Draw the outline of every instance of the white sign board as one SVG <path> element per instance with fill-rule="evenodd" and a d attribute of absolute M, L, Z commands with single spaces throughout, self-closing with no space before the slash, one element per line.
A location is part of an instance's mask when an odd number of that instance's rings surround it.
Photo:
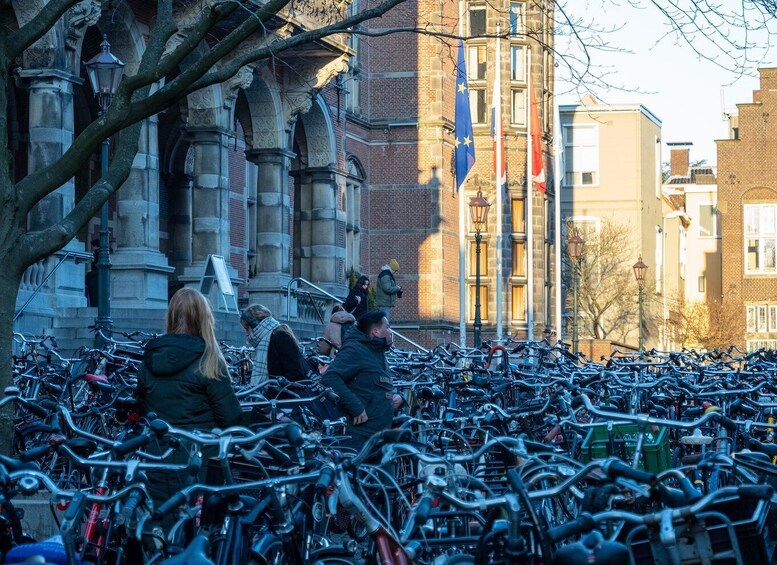
<path fill-rule="evenodd" d="M 209 255 L 207 260 L 205 266 L 201 281 L 201 286 L 200 290 L 204 295 L 209 296 L 213 282 L 216 282 L 223 300 L 225 309 L 230 312 L 230 305 L 227 296 L 231 296 L 236 311 L 239 311 L 235 294 L 223 256 L 215 255 Z"/>

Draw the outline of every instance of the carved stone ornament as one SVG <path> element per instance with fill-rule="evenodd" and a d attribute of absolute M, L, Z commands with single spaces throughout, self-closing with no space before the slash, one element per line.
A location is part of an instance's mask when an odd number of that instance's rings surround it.
<path fill-rule="evenodd" d="M 182 9 L 175 11 L 173 15 L 177 30 L 167 42 L 163 56 L 164 57 L 172 53 L 175 49 L 192 31 L 197 24 L 201 21 L 203 17 L 211 8 L 223 0 L 195 0 L 197 1 L 176 3 L 178 5 L 182 6 Z"/>
<path fill-rule="evenodd" d="M 351 0 L 336 0 L 333 2 L 330 0 L 293 0 L 288 9 L 291 17 L 303 20 L 306 19 L 317 27 L 321 25 L 330 25 L 344 19 L 347 15 L 348 6 L 351 4 Z"/>
<path fill-rule="evenodd" d="M 285 115 L 287 123 L 295 115 L 307 113 L 311 108 L 313 96 L 336 76 L 340 73 L 348 72 L 348 55 L 342 55 L 322 65 L 306 65 L 294 66 L 295 73 L 287 82 L 284 88 L 284 97 Z"/>
<path fill-rule="evenodd" d="M 182 120 L 190 127 L 202 127 L 215 125 L 217 117 L 215 111 L 215 102 L 213 90 L 216 87 L 210 86 L 188 95 L 187 99 L 186 112 L 182 116 Z"/>
<path fill-rule="evenodd" d="M 250 66 L 244 66 L 235 75 L 222 84 L 224 104 L 224 108 L 227 109 L 231 108 L 237 98 L 239 90 L 245 90 L 252 84 L 254 75 L 253 70 Z"/>
<path fill-rule="evenodd" d="M 83 0 L 68 10 L 65 15 L 65 35 L 66 47 L 72 50 L 76 50 L 87 28 L 88 28 L 98 23 L 102 12 L 102 0 Z"/>

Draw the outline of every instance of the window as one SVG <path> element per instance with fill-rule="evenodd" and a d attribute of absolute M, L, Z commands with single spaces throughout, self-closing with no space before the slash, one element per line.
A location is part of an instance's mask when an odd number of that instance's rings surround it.
<path fill-rule="evenodd" d="M 512 276 L 522 277 L 526 277 L 526 243 L 523 241 L 512 241 Z"/>
<path fill-rule="evenodd" d="M 523 199 L 516 199 L 511 199 L 511 210 L 512 232 L 515 233 L 525 233 L 525 203 Z"/>
<path fill-rule="evenodd" d="M 526 321 L 527 317 L 526 290 L 526 285 L 513 285 L 511 289 L 511 319 L 517 321 Z"/>
<path fill-rule="evenodd" d="M 777 305 L 768 305 L 768 322 L 769 332 L 777 332 Z"/>
<path fill-rule="evenodd" d="M 756 330 L 756 310 L 755 306 L 747 306 L 746 309 L 747 333 L 754 333 Z"/>
<path fill-rule="evenodd" d="M 717 237 L 717 210 L 715 204 L 703 204 L 699 206 L 699 237 Z"/>
<path fill-rule="evenodd" d="M 524 23 L 525 19 L 525 2 L 510 2 L 510 35 L 520 35 L 525 33 Z"/>
<path fill-rule="evenodd" d="M 744 205 L 745 229 L 745 273 L 750 274 L 777 274 L 777 228 L 775 214 L 777 207 L 772 204 Z"/>
<path fill-rule="evenodd" d="M 706 291 L 706 278 L 704 275 L 700 275 L 699 277 L 698 275 L 698 292 L 701 293 L 705 293 Z"/>
<path fill-rule="evenodd" d="M 485 88 L 477 88 L 470 86 L 469 90 L 471 113 L 473 124 L 486 124 L 486 112 L 487 108 L 486 103 L 486 92 Z"/>
<path fill-rule="evenodd" d="M 777 340 L 747 340 L 747 348 L 750 352 L 758 350 L 758 349 L 775 350 L 777 349 Z"/>
<path fill-rule="evenodd" d="M 467 47 L 468 54 L 467 69 L 468 79 L 471 81 L 484 80 L 486 79 L 487 57 L 487 52 L 486 45 L 471 45 Z"/>
<path fill-rule="evenodd" d="M 523 46 L 515 45 L 511 45 L 511 81 L 526 82 L 525 71 L 525 50 Z"/>
<path fill-rule="evenodd" d="M 568 187 L 577 186 L 594 186 L 599 184 L 598 171 L 599 158 L 598 135 L 598 125 L 564 125 L 562 131 L 565 168 L 564 185 Z"/>
<path fill-rule="evenodd" d="M 486 32 L 486 15 L 485 6 L 481 5 L 482 6 L 470 6 L 468 11 L 469 19 L 469 33 L 470 37 L 484 36 Z"/>
<path fill-rule="evenodd" d="M 476 277 L 477 256 L 476 243 L 475 241 L 470 241 L 469 254 L 469 277 Z M 481 277 L 486 276 L 488 267 L 488 247 L 485 242 L 482 241 L 480 247 L 480 273 Z"/>
<path fill-rule="evenodd" d="M 511 89 L 511 123 L 514 125 L 526 125 L 526 91 L 523 89 Z"/>
<path fill-rule="evenodd" d="M 488 285 L 480 284 L 480 291 L 481 320 L 487 320 L 488 316 Z M 471 284 L 469 288 L 469 316 L 470 322 L 474 320 L 475 316 L 475 308 L 476 288 L 476 284 Z"/>
<path fill-rule="evenodd" d="M 767 332 L 767 307 L 764 305 L 759 305 L 757 308 L 757 330 L 760 332 Z"/>

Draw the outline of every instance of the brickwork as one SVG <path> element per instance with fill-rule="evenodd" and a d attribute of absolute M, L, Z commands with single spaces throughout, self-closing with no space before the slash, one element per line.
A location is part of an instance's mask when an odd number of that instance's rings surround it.
<path fill-rule="evenodd" d="M 766 303 L 777 304 L 777 273 L 765 274 L 748 274 L 744 271 L 747 264 L 744 216 L 744 206 L 748 204 L 777 204 L 777 164 L 773 158 L 774 148 L 777 143 L 777 124 L 770 120 L 770 113 L 777 115 L 777 69 L 760 69 L 760 89 L 753 94 L 754 103 L 739 104 L 739 139 L 718 141 L 718 208 L 722 224 L 722 288 L 724 302 L 734 302 L 741 316 L 738 322 L 742 330 L 742 340 L 738 345 L 745 345 L 746 340 L 777 339 L 777 332 L 746 332 L 746 306 Z"/>
<path fill-rule="evenodd" d="M 480 187 L 493 203 L 494 199 L 493 144 L 488 123 L 475 125 L 476 161 L 463 194 L 456 194 L 453 162 L 453 126 L 454 122 L 456 42 L 424 36 L 396 35 L 359 43 L 360 117 L 347 116 L 346 152 L 358 158 L 368 174 L 362 194 L 362 268 L 374 278 L 382 265 L 395 257 L 402 267 L 396 278 L 406 291 L 394 314 L 395 323 L 431 328 L 418 330 L 417 337 L 430 343 L 452 331 L 454 339 L 458 339 L 460 270 L 459 251 L 459 203 Z M 545 223 L 553 220 L 552 214 L 543 215 L 543 197 L 538 192 L 534 202 L 534 283 L 535 337 L 541 337 L 551 316 L 544 292 L 546 279 L 553 280 L 552 253 L 545 256 L 545 237 L 549 232 Z M 526 197 L 526 128 L 510 127 L 510 97 L 502 93 L 509 196 Z M 455 34 L 459 8 L 452 3 L 441 4 L 423 0 L 403 4 L 401 12 L 366 25 L 382 28 L 423 15 L 424 19 Z M 510 206 L 508 197 L 504 200 L 503 276 L 505 334 L 517 335 L 509 320 L 511 294 L 509 276 L 511 267 Z M 488 287 L 490 311 L 483 314 L 490 322 L 483 335 L 489 335 L 495 322 L 496 262 L 495 237 L 496 215 L 490 214 L 488 230 L 488 267 L 482 282 Z M 539 44 L 532 43 L 531 69 L 539 100 L 547 99 L 552 85 L 552 65 L 546 67 Z M 487 13 L 489 30 L 494 31 L 497 19 L 501 19 L 503 32 L 507 27 L 508 2 L 490 4 Z M 539 30 L 545 23 L 536 6 L 528 2 L 527 27 Z M 493 42 L 488 40 L 488 84 L 492 84 L 495 71 Z M 506 90 L 509 83 L 510 63 L 505 41 L 501 69 Z M 552 131 L 552 119 L 543 122 L 547 145 Z"/>

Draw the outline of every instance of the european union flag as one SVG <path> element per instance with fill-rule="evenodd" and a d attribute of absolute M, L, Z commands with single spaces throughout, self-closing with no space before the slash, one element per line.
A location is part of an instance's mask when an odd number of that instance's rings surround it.
<path fill-rule="evenodd" d="M 459 40 L 456 81 L 455 118 L 454 140 L 455 152 L 455 168 L 457 188 L 461 187 L 468 173 L 475 163 L 475 150 L 466 70 L 463 40 Z"/>

